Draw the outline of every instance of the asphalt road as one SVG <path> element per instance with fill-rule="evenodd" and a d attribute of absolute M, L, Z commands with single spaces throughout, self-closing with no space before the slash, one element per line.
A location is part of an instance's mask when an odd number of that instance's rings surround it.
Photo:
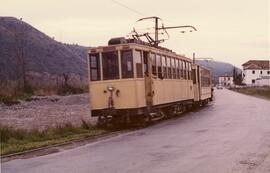
<path fill-rule="evenodd" d="M 199 111 L 188 113 L 184 116 L 179 118 L 166 121 L 144 129 L 114 137 L 62 152 L 34 158 L 18 160 L 13 160 L 2 164 L 2 173 L 9 173 L 101 173 L 193 173 L 228 173 L 232 172 L 243 173 L 270 173 L 270 101 L 240 94 L 227 90 L 215 90 L 215 101 L 210 105 Z"/>

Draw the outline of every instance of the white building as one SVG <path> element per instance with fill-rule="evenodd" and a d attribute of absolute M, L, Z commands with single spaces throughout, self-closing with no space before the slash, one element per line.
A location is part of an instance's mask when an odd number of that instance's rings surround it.
<path fill-rule="evenodd" d="M 270 61 L 268 60 L 250 60 L 242 65 L 243 67 L 243 83 L 249 86 L 270 86 Z"/>
<path fill-rule="evenodd" d="M 219 76 L 219 84 L 223 85 L 224 86 L 230 86 L 234 85 L 233 78 L 233 76 L 228 74 L 224 74 L 226 75 Z"/>

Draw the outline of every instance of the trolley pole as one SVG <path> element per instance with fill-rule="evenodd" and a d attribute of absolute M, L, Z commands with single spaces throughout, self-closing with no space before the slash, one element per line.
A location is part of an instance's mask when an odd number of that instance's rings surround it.
<path fill-rule="evenodd" d="M 158 27 L 158 19 L 159 18 L 155 17 L 155 41 L 154 46 L 158 46 L 158 32 L 159 28 Z"/>

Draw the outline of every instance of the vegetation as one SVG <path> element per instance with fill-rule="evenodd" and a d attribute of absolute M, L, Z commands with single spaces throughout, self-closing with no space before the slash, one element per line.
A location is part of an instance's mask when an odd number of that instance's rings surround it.
<path fill-rule="evenodd" d="M 57 94 L 62 95 L 67 95 L 76 94 L 80 94 L 85 92 L 83 89 L 74 87 L 68 84 L 66 84 L 64 85 L 58 89 L 58 90 Z"/>
<path fill-rule="evenodd" d="M 11 105 L 18 104 L 19 102 L 19 100 L 28 101 L 32 100 L 31 99 L 32 94 L 30 94 L 24 93 L 26 94 L 22 94 L 14 96 L 8 96 L 0 95 L 0 103 L 3 103 L 9 106 Z"/>
<path fill-rule="evenodd" d="M 259 97 L 270 99 L 270 87 L 244 87 L 242 88 L 233 88 L 232 90 L 245 94 Z"/>
<path fill-rule="evenodd" d="M 59 127 L 40 132 L 41 131 L 35 130 L 29 131 L 18 129 L 14 129 L 7 127 L 0 127 L 1 141 L 1 155 L 5 154 L 9 154 L 23 151 L 36 148 L 42 147 L 69 141 L 79 139 L 81 139 L 109 132 L 109 130 L 102 129 L 95 127 L 89 126 L 84 120 L 81 127 L 73 127 L 70 123 L 63 127 Z"/>

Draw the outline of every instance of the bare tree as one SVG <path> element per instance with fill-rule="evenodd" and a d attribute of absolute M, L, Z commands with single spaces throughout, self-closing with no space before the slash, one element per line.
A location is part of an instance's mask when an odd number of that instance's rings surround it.
<path fill-rule="evenodd" d="M 23 91 L 26 92 L 29 87 L 27 81 L 26 73 L 27 71 L 26 52 L 27 43 L 26 36 L 26 30 L 25 26 L 23 26 L 19 28 L 15 28 L 13 32 L 14 32 L 14 51 L 16 59 L 17 66 L 18 66 L 17 70 L 19 79 L 18 80 L 18 88 L 21 89 L 21 87 Z"/>
<path fill-rule="evenodd" d="M 69 77 L 70 77 L 68 73 L 63 73 L 64 83 L 65 86 L 69 85 L 68 84 Z"/>

